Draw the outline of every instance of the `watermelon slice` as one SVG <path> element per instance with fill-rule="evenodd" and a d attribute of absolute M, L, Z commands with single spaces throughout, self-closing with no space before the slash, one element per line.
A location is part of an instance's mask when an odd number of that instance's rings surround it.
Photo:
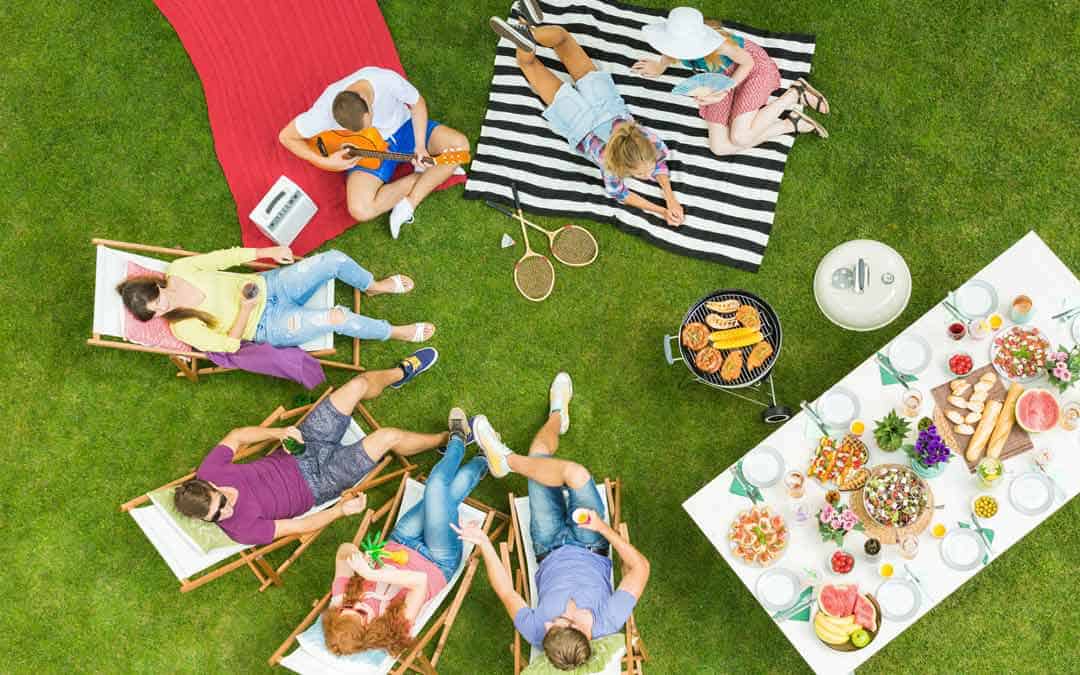
<path fill-rule="evenodd" d="M 853 614 L 857 599 L 859 598 L 858 587 L 854 585 L 834 585 L 828 584 L 822 587 L 819 597 L 819 604 L 822 610 L 828 615 L 839 618 L 847 617 Z"/>
<path fill-rule="evenodd" d="M 1060 408 L 1054 395 L 1046 389 L 1030 389 L 1021 394 L 1016 404 L 1016 421 L 1025 430 L 1029 432 L 1043 432 L 1051 430 L 1057 425 L 1060 417 Z"/>
<path fill-rule="evenodd" d="M 853 611 L 856 623 L 864 628 L 868 631 L 873 632 L 877 631 L 877 613 L 875 608 L 871 602 L 863 595 L 857 595 Z"/>

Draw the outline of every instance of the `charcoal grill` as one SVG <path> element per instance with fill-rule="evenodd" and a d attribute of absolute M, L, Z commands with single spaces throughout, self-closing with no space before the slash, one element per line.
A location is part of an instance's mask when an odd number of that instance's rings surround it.
<path fill-rule="evenodd" d="M 665 335 L 664 344 L 665 357 L 669 365 L 682 360 L 696 381 L 725 392 L 733 396 L 765 408 L 761 416 L 764 422 L 770 424 L 781 424 L 792 417 L 792 409 L 777 402 L 771 372 L 781 352 L 782 340 L 782 328 L 777 314 L 768 303 L 756 295 L 745 290 L 731 289 L 721 289 L 708 294 L 692 305 L 686 314 L 676 335 Z M 705 373 L 697 368 L 694 361 L 695 353 L 682 344 L 681 337 L 683 329 L 689 324 L 696 322 L 704 323 L 705 316 L 710 313 L 705 304 L 710 301 L 738 300 L 742 304 L 752 305 L 758 312 L 762 322 L 761 331 L 765 339 L 773 348 L 773 352 L 760 367 L 752 371 L 744 370 L 737 379 L 727 382 L 720 377 L 720 373 Z M 745 360 L 753 346 L 740 348 Z M 678 356 L 672 351 L 673 341 L 678 347 Z M 724 350 L 724 356 L 731 350 Z"/>

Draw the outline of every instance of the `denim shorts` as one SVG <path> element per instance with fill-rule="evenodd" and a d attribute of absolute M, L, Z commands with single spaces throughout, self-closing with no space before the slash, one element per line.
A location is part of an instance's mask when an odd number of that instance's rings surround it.
<path fill-rule="evenodd" d="M 343 491 L 352 487 L 366 476 L 377 464 L 364 449 L 363 440 L 346 445 L 340 442 L 350 425 L 352 418 L 337 410 L 328 397 L 322 400 L 297 427 L 304 437 L 305 452 L 296 456 L 301 474 L 311 489 L 316 506 L 340 496 Z"/>
<path fill-rule="evenodd" d="M 578 527 L 574 524 L 571 517 L 574 510 L 581 508 L 590 509 L 605 517 L 605 507 L 595 483 L 591 478 L 585 485 L 578 489 L 549 487 L 530 480 L 528 486 L 530 509 L 530 534 L 538 563 L 558 547 L 569 545 L 578 546 L 601 555 L 608 555 L 608 541 L 599 533 Z"/>
<path fill-rule="evenodd" d="M 412 122 L 410 118 L 389 137 L 385 139 L 389 145 L 386 151 L 400 153 L 413 154 L 416 150 L 416 145 Z M 377 177 L 385 184 L 390 182 L 399 162 L 390 160 L 383 160 L 377 169 L 370 169 L 358 166 L 346 170 L 346 175 L 358 171 L 368 173 Z M 429 140 L 433 132 L 441 123 L 429 119 L 427 129 L 425 143 Z"/>
<path fill-rule="evenodd" d="M 557 92 L 552 103 L 542 114 L 556 133 L 564 137 L 574 149 L 587 134 L 612 123 L 618 117 L 631 115 L 617 89 L 610 74 L 605 72 L 591 71 L 574 84 L 564 83 Z M 601 134 L 605 141 L 610 132 Z"/>

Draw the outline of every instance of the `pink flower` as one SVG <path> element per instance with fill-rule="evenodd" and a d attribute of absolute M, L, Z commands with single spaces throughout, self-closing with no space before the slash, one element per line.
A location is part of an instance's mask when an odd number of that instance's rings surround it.
<path fill-rule="evenodd" d="M 841 522 L 844 530 L 849 531 L 854 528 L 858 521 L 856 514 L 850 510 L 846 510 L 841 515 Z"/>
<path fill-rule="evenodd" d="M 1069 382 L 1071 380 L 1072 374 L 1069 370 L 1065 369 L 1067 370 L 1063 370 L 1059 378 L 1060 379 L 1065 382 Z"/>
<path fill-rule="evenodd" d="M 840 516 L 835 516 L 830 520 L 829 524 L 832 528 L 837 530 L 842 528 L 842 521 Z"/>
<path fill-rule="evenodd" d="M 1063 374 L 1068 371 L 1062 366 L 1064 365 L 1059 363 L 1052 371 L 1052 375 L 1059 379 L 1063 379 Z"/>
<path fill-rule="evenodd" d="M 1050 357 L 1050 361 L 1055 361 L 1062 362 L 1066 360 L 1068 355 L 1065 352 L 1060 351 L 1053 353 Z"/>
<path fill-rule="evenodd" d="M 834 518 L 836 514 L 834 509 L 831 504 L 826 504 L 821 511 L 819 515 L 820 519 L 823 524 L 827 524 Z"/>

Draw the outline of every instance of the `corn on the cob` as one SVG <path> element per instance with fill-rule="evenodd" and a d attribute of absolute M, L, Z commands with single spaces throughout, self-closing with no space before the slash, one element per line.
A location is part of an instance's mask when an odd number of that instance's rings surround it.
<path fill-rule="evenodd" d="M 754 345 L 762 341 L 764 338 L 760 331 L 752 331 L 750 334 L 718 339 L 714 339 L 710 338 L 714 347 L 721 350 L 734 349 Z"/>
<path fill-rule="evenodd" d="M 714 331 L 710 333 L 710 339 L 714 341 L 721 341 L 734 338 L 742 337 L 759 332 L 757 328 L 737 327 L 739 328 L 734 328 Z"/>

